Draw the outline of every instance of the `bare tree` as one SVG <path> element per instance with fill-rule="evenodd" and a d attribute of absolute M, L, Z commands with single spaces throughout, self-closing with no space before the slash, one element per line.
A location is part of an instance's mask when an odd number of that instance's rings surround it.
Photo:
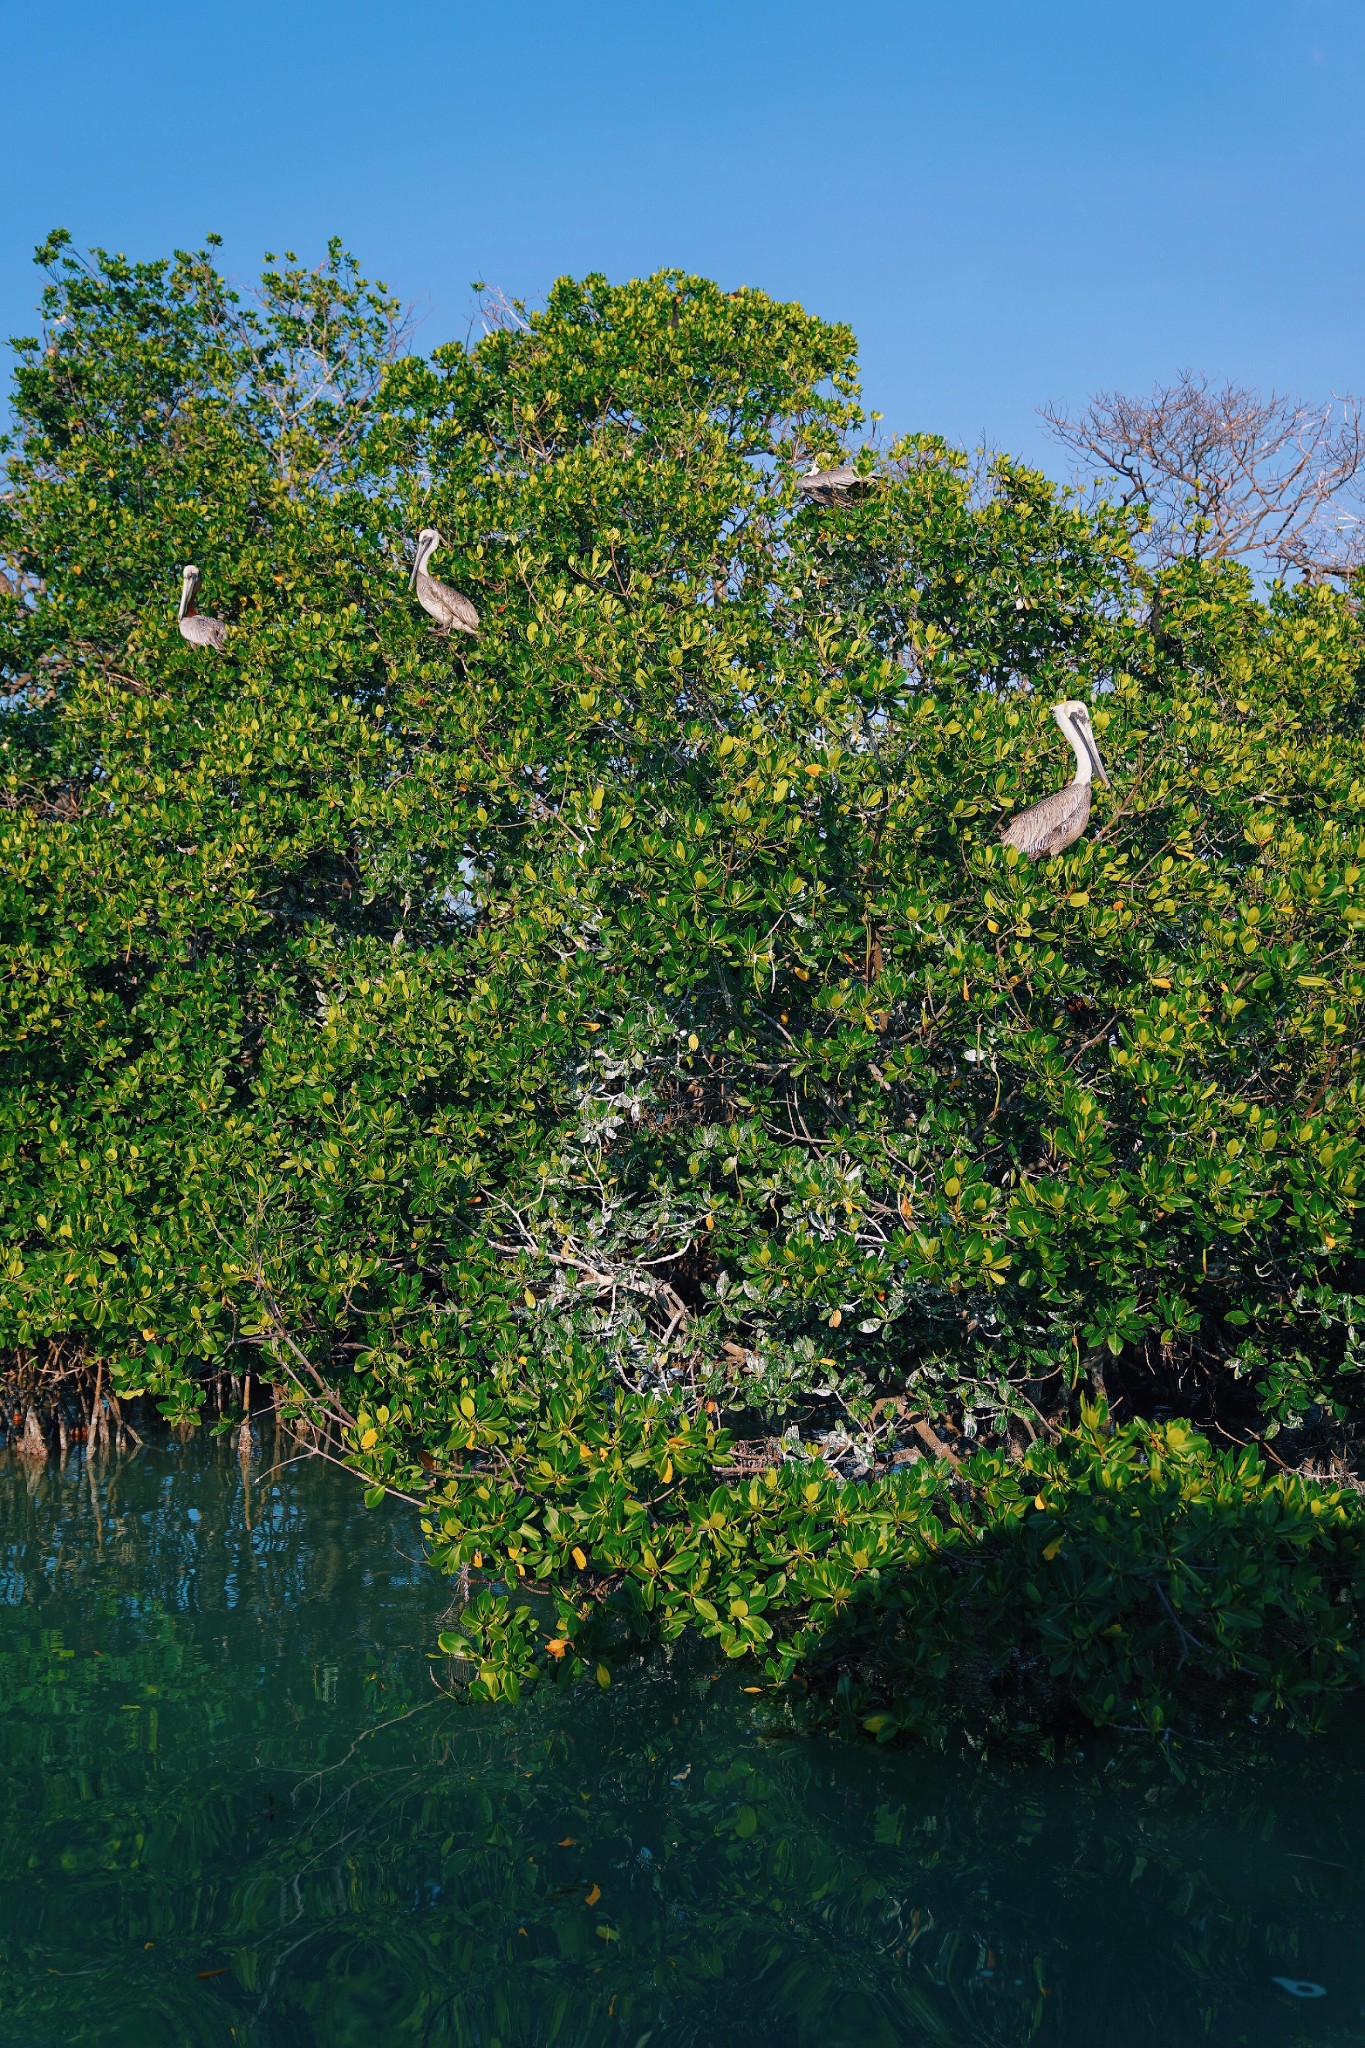
<path fill-rule="evenodd" d="M 476 319 L 485 337 L 496 331 L 509 331 L 513 333 L 525 333 L 531 331 L 523 301 L 511 298 L 501 287 L 488 285 L 480 281 L 473 288 L 477 295 L 475 311 L 471 318 L 466 337 L 467 347 Z"/>
<path fill-rule="evenodd" d="M 1173 385 L 1156 387 L 1148 398 L 1102 392 L 1075 414 L 1050 405 L 1039 409 L 1055 437 L 1075 453 L 1099 462 L 1122 485 L 1121 502 L 1149 507 L 1148 545 L 1159 564 L 1183 555 L 1249 558 L 1315 576 L 1348 576 L 1365 561 L 1365 521 L 1344 496 L 1365 470 L 1365 418 L 1360 401 L 1347 396 L 1319 406 L 1233 384 L 1216 385 L 1187 371 Z"/>

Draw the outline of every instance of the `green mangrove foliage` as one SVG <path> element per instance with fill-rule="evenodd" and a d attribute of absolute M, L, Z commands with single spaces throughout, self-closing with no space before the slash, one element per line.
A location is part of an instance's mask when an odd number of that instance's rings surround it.
<path fill-rule="evenodd" d="M 1270 1698 L 1354 1676 L 1355 1496 L 1266 1475 L 1351 1454 L 1361 1414 L 1362 623 L 1357 602 L 1324 586 L 1258 591 L 1237 566 L 1178 561 L 1154 579 L 1134 555 L 1134 514 L 1089 509 L 1015 460 L 974 461 L 929 435 L 866 446 L 852 334 L 763 296 L 672 273 L 619 287 L 592 276 L 423 359 L 408 353 L 396 306 L 335 247 L 319 269 L 272 261 L 250 300 L 233 293 L 206 252 L 139 266 L 51 238 L 42 337 L 18 343 L 8 494 L 0 501 L 4 948 L 0 1339 L 18 1361 L 88 1359 L 187 1419 L 213 1373 L 261 1373 L 338 1430 L 368 1481 L 422 1498 L 440 1562 L 489 1575 L 461 1637 L 488 1689 L 512 1689 L 536 1668 L 611 1667 L 610 1645 L 693 1626 L 784 1676 L 832 1644 L 909 1647 L 893 1692 L 918 1726 L 959 1622 L 991 1667 L 1013 1625 L 1092 1716 L 1162 1713 L 1168 1675 L 1238 1671 Z M 1002 820 L 1071 772 L 1045 706 L 1084 695 L 1114 783 L 1065 857 L 1037 867 L 996 843 Z M 446 539 L 439 569 L 481 612 L 477 640 L 438 637 L 405 588 L 412 535 L 429 524 Z M 799 470 L 855 447 L 879 486 L 848 508 L 799 503 Z M 174 608 L 187 559 L 230 637 L 221 656 L 180 639 Z M 1113 1412 L 1112 1444 L 1076 1421 L 1082 1392 Z M 1209 1605 L 1234 1566 L 1246 1596 Z"/>
<path fill-rule="evenodd" d="M 1036 1447 L 1017 1463 L 1001 1451 L 979 1451 L 956 1477 L 941 1463 L 851 1486 L 820 1464 L 790 1462 L 726 1487 L 658 1487 L 659 1445 L 599 1430 L 562 1400 L 528 1446 L 532 1487 L 493 1471 L 451 1488 L 442 1521 L 424 1525 L 444 1563 L 470 1562 L 491 1546 L 507 1578 L 556 1588 L 554 1631 L 538 1603 L 490 1590 L 475 1595 L 439 1646 L 473 1668 L 488 1693 L 516 1695 L 544 1639 L 548 1656 L 584 1670 L 601 1643 L 616 1651 L 699 1627 L 731 1658 L 757 1655 L 768 1682 L 814 1684 L 878 1738 L 936 1734 L 948 1720 L 989 1740 L 1111 1723 L 1162 1731 L 1174 1705 L 1207 1706 L 1220 1681 L 1251 1711 L 1311 1725 L 1328 1696 L 1361 1681 L 1358 1611 L 1365 1594 L 1365 1523 L 1355 1493 L 1275 1475 L 1254 1451 L 1216 1451 L 1187 1422 L 1110 1431 L 1107 1414 L 1088 1405 L 1064 1449 Z M 610 1617 L 580 1595 L 591 1576 L 619 1588 Z M 580 1456 L 594 1461 L 587 1485 L 577 1469 Z"/>

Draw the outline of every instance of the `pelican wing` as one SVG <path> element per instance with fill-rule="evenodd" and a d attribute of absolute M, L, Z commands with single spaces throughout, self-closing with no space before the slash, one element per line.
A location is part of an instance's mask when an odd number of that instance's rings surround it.
<path fill-rule="evenodd" d="M 830 470 L 812 472 L 797 479 L 797 490 L 820 504 L 827 505 L 839 503 L 851 496 L 872 489 L 875 485 L 877 478 L 862 475 L 849 463 Z"/>
<path fill-rule="evenodd" d="M 457 630 L 472 634 L 479 633 L 479 613 L 470 600 L 444 583 L 421 572 L 417 578 L 417 596 L 424 610 L 446 631 Z"/>
<path fill-rule="evenodd" d="M 441 585 L 441 595 L 450 613 L 452 623 L 460 629 L 470 633 L 478 633 L 480 621 L 478 610 L 469 599 L 449 586 Z"/>
<path fill-rule="evenodd" d="M 1014 816 L 999 835 L 1003 843 L 1015 847 L 1034 859 L 1051 858 L 1072 844 L 1084 830 L 1091 809 L 1091 787 L 1089 783 L 1072 783 Z"/>
<path fill-rule="evenodd" d="M 226 644 L 227 628 L 222 621 L 193 612 L 179 620 L 179 629 L 183 637 L 192 645 L 211 647 L 222 652 Z"/>

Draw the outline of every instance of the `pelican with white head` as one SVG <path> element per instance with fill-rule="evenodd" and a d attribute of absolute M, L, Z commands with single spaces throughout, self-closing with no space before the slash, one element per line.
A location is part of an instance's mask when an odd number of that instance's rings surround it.
<path fill-rule="evenodd" d="M 423 528 L 417 537 L 416 552 L 408 586 L 415 589 L 418 601 L 443 635 L 455 631 L 476 635 L 479 630 L 479 614 L 470 600 L 427 572 L 428 559 L 444 544 L 441 534 L 433 527 Z"/>
<path fill-rule="evenodd" d="M 1066 700 L 1052 706 L 1052 716 L 1073 749 L 1077 764 L 1074 778 L 1061 789 L 1014 816 L 999 834 L 1002 841 L 1035 859 L 1051 858 L 1073 844 L 1085 830 L 1091 807 L 1093 781 L 1096 776 L 1108 787 L 1110 780 L 1099 754 L 1086 704 L 1079 700 Z"/>
<path fill-rule="evenodd" d="M 178 613 L 179 632 L 190 644 L 222 651 L 226 645 L 227 627 L 223 622 L 199 613 L 196 606 L 196 596 L 201 579 L 201 572 L 197 566 L 189 564 L 182 570 L 182 590 Z"/>

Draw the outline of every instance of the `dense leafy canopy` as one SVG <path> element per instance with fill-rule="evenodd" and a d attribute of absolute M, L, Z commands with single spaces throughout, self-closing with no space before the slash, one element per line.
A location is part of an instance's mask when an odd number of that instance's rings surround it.
<path fill-rule="evenodd" d="M 830 1616 L 880 1593 L 885 1527 L 909 1530 L 888 1581 L 963 1519 L 988 1548 L 1055 1464 L 1057 1486 L 1091 1487 L 1092 1438 L 1068 1436 L 1081 1390 L 1110 1403 L 1140 1487 L 1178 1513 L 1189 1489 L 1235 1519 L 1277 1499 L 1252 1440 L 1291 1464 L 1348 1451 L 1359 1417 L 1364 628 L 1350 594 L 1308 585 L 1261 594 L 1235 565 L 1177 561 L 1154 582 L 1133 551 L 1133 513 L 1091 511 L 1008 457 L 977 463 L 928 435 L 857 455 L 882 481 L 854 506 L 800 505 L 799 469 L 860 445 L 854 338 L 792 306 L 673 273 L 620 287 L 590 276 L 424 360 L 407 353 L 396 307 L 335 246 L 320 269 L 272 265 L 246 302 L 201 253 L 151 265 L 77 255 L 52 238 L 42 340 L 19 343 L 9 493 L 0 503 L 4 950 L 0 1338 L 15 1358 L 81 1354 L 188 1417 L 214 1372 L 262 1372 L 332 1419 L 372 1483 L 423 1493 L 440 1560 L 496 1573 L 467 1638 L 491 1687 L 629 1626 L 695 1626 L 788 1672 Z M 1114 783 L 1071 852 L 1035 867 L 995 843 L 1000 822 L 1071 772 L 1045 706 L 1085 696 Z M 446 540 L 434 567 L 480 608 L 478 640 L 440 638 L 405 588 L 413 534 L 430 523 Z M 1313 1514 L 1301 1493 L 1280 1563 L 1313 1576 L 1355 1496 Z M 200 604 L 232 629 L 222 657 L 180 639 L 174 607 L 185 560 L 204 569 Z M 783 1508 L 742 1559 L 704 1534 L 758 1487 Z M 1143 1557 L 1139 1605 L 1182 1664 L 1181 1588 Z M 1199 1474 L 1174 1492 L 1144 1475 L 1171 1456 Z M 521 1576 L 555 1593 L 546 1612 L 506 1596 Z M 986 1462 L 901 1471 L 924 1452 Z"/>

